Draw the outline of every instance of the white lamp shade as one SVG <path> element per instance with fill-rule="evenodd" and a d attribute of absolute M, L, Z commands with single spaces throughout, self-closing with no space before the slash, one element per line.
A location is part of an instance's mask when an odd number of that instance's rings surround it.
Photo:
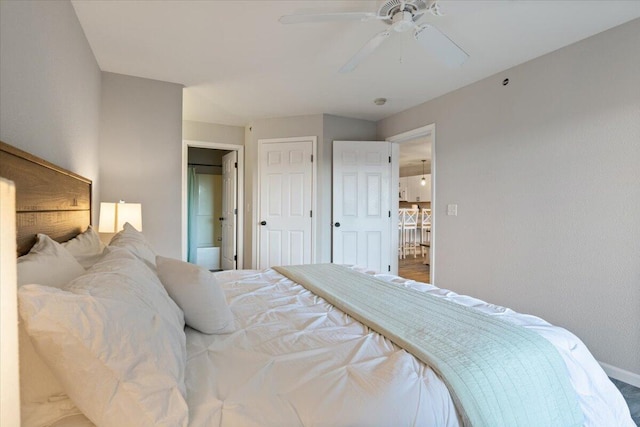
<path fill-rule="evenodd" d="M 0 178 L 0 300 L 0 326 L 1 330 L 0 361 L 0 425 L 7 426 L 20 426 L 19 357 L 18 330 L 18 314 L 16 270 L 16 229 L 15 206 L 15 185 L 10 181 Z"/>
<path fill-rule="evenodd" d="M 117 203 L 101 202 L 100 207 L 100 214 L 98 231 L 104 233 L 115 233 L 123 229 L 123 225 L 128 222 L 139 231 L 142 231 L 141 204 L 139 203 L 129 203 L 121 202 Z"/>
<path fill-rule="evenodd" d="M 114 233 L 116 225 L 116 212 L 115 203 L 100 202 L 100 213 L 98 231 L 105 233 Z"/>

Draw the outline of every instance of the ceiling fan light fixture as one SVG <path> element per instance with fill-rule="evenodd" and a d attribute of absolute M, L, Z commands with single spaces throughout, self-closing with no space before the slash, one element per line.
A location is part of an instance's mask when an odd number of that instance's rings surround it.
<path fill-rule="evenodd" d="M 416 26 L 415 25 L 412 12 L 406 11 L 399 11 L 393 15 L 392 20 L 393 24 L 392 26 L 393 30 L 400 33 L 408 31 Z"/>

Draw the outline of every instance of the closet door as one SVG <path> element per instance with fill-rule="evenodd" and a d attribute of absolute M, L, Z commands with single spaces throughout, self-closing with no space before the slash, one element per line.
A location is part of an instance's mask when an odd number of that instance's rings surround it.
<path fill-rule="evenodd" d="M 307 264 L 312 262 L 313 247 L 312 234 L 313 169 L 312 158 L 314 141 L 309 139 L 295 140 L 261 141 L 259 149 L 260 173 L 259 191 L 260 199 L 258 234 L 259 242 L 258 269 L 281 265 Z"/>

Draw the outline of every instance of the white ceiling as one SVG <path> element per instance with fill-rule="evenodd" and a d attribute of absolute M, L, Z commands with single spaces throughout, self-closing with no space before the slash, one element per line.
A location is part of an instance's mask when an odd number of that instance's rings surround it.
<path fill-rule="evenodd" d="M 71 0 L 101 70 L 185 84 L 183 119 L 234 125 L 248 125 L 253 119 L 325 113 L 376 121 L 496 73 L 633 19 L 640 17 L 640 1 L 541 1 L 466 1 L 442 0 L 443 4 L 454 2 L 457 12 L 441 18 L 426 14 L 419 23 L 433 23 L 471 56 L 461 69 L 449 70 L 427 54 L 412 38 L 412 33 L 395 34 L 353 72 L 339 75 L 338 69 L 374 35 L 387 27 L 379 21 L 282 25 L 278 21 L 279 16 L 307 9 L 327 11 L 377 11 L 380 1 L 121 1 Z M 385 106 L 374 106 L 373 99 L 383 96 L 389 100 Z"/>

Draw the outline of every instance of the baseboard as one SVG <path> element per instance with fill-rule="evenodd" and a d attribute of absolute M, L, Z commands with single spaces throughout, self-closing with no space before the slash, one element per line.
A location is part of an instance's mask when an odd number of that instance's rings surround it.
<path fill-rule="evenodd" d="M 640 388 L 640 374 L 638 374 L 628 371 L 622 369 L 599 361 L 599 363 L 607 375 L 618 380 L 634 386 Z"/>

